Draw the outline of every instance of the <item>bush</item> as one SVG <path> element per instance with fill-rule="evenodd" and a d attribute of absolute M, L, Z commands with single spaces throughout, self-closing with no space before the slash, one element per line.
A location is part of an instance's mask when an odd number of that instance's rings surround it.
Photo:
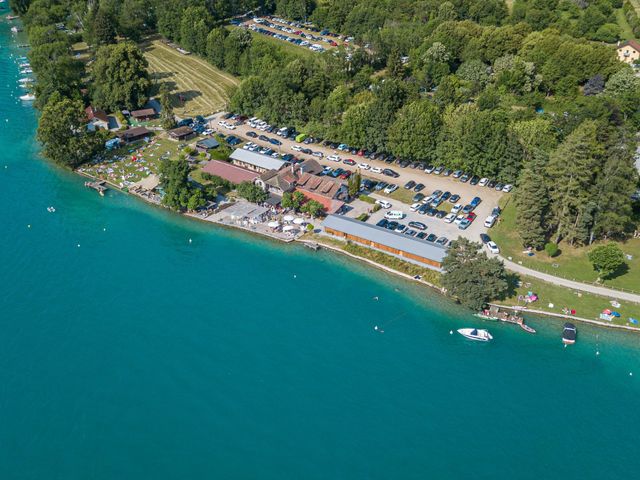
<path fill-rule="evenodd" d="M 366 222 L 368 220 L 369 216 L 368 214 L 364 213 L 355 218 L 357 219 L 355 220 L 363 221 L 361 222 Z"/>
<path fill-rule="evenodd" d="M 375 204 L 375 199 L 367 195 L 365 195 L 363 194 L 359 196 L 359 199 L 363 201 L 371 204 Z"/>
<path fill-rule="evenodd" d="M 547 244 L 546 242 L 544 249 L 548 256 L 553 258 L 554 257 L 558 254 L 558 246 L 557 244 L 552 242 L 548 242 Z"/>
<path fill-rule="evenodd" d="M 310 232 L 314 231 L 315 227 L 315 226 L 311 224 L 307 224 L 306 229 L 309 233 Z"/>

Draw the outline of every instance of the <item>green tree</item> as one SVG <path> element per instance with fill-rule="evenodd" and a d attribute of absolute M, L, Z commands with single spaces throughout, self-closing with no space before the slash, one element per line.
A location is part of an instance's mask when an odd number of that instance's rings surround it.
<path fill-rule="evenodd" d="M 124 42 L 113 45 L 108 45 L 100 48 L 97 53 L 96 60 L 92 68 L 92 94 L 95 105 L 109 111 L 125 108 L 131 110 L 138 108 L 145 104 L 148 98 L 148 92 L 150 85 L 147 69 L 148 64 L 141 51 L 134 43 Z"/>
<path fill-rule="evenodd" d="M 447 254 L 442 263 L 442 268 L 444 272 L 442 279 L 442 284 L 448 295 L 456 299 L 462 304 L 474 310 L 480 310 L 485 303 L 500 298 L 507 292 L 508 288 L 504 266 L 498 258 L 488 258 L 485 252 L 481 252 L 481 245 L 460 236 L 450 247 Z"/>
<path fill-rule="evenodd" d="M 102 143 L 99 135 L 87 131 L 85 114 L 82 102 L 63 97 L 58 93 L 54 93 L 51 97 L 42 111 L 37 132 L 37 138 L 43 147 L 43 154 L 56 163 L 64 166 L 74 168 L 88 161 L 97 153 Z"/>
<path fill-rule="evenodd" d="M 420 160 L 426 160 L 431 161 L 435 160 L 438 135 L 442 124 L 438 107 L 429 100 L 423 99 L 406 105 L 398 112 L 394 123 L 390 126 L 388 143 L 390 151 L 397 156 Z"/>
<path fill-rule="evenodd" d="M 115 23 L 111 15 L 101 8 L 99 8 L 93 20 L 93 40 L 96 45 L 108 45 L 114 43 L 116 35 L 115 27 Z"/>
<path fill-rule="evenodd" d="M 361 178 L 360 170 L 358 168 L 355 173 L 349 177 L 348 182 L 348 192 L 351 197 L 355 197 L 360 190 Z"/>
<path fill-rule="evenodd" d="M 201 54 L 206 53 L 207 41 L 207 37 L 213 25 L 214 21 L 211 15 L 204 6 L 189 6 L 183 13 L 180 22 L 180 43 L 186 49 Z"/>
<path fill-rule="evenodd" d="M 545 218 L 547 214 L 549 203 L 544 169 L 546 159 L 540 153 L 537 158 L 524 168 L 520 175 L 517 189 L 514 198 L 517 212 L 516 219 L 516 226 L 524 247 L 532 247 L 539 250 L 545 245 L 546 233 Z"/>
<path fill-rule="evenodd" d="M 286 209 L 287 208 L 292 209 L 297 212 L 299 211 L 305 199 L 305 195 L 298 191 L 292 192 L 285 192 L 282 197 L 281 206 Z"/>
<path fill-rule="evenodd" d="M 188 199 L 186 207 L 188 211 L 194 211 L 206 205 L 206 199 L 201 189 L 197 188 L 193 188 L 191 194 Z"/>
<path fill-rule="evenodd" d="M 165 159 L 160 166 L 160 177 L 164 190 L 165 194 L 162 200 L 163 204 L 174 210 L 182 210 L 188 206 L 189 200 L 193 193 L 188 180 L 189 170 L 189 164 L 183 155 L 177 160 Z"/>
<path fill-rule="evenodd" d="M 309 200 L 302 206 L 301 211 L 308 214 L 314 218 L 318 217 L 322 214 L 324 210 L 324 206 L 319 202 L 315 200 Z"/>
<path fill-rule="evenodd" d="M 206 42 L 206 50 L 207 58 L 212 64 L 218 68 L 224 68 L 224 56 L 225 58 L 224 46 L 225 40 L 228 35 L 228 30 L 223 27 L 213 29 L 209 33 Z"/>
<path fill-rule="evenodd" d="M 260 203 L 265 201 L 269 197 L 268 193 L 258 186 L 251 182 L 246 182 L 246 181 L 239 184 L 237 188 L 237 192 L 239 196 L 253 203 Z"/>
<path fill-rule="evenodd" d="M 161 107 L 160 117 L 161 119 L 162 127 L 167 130 L 174 128 L 176 124 L 173 108 L 170 95 L 169 87 L 167 83 L 162 83 L 160 87 L 160 91 L 159 100 Z"/>
<path fill-rule="evenodd" d="M 594 248 L 588 253 L 588 257 L 594 268 L 598 273 L 600 279 L 606 279 L 611 277 L 625 262 L 624 253 L 617 244 L 609 243 Z"/>

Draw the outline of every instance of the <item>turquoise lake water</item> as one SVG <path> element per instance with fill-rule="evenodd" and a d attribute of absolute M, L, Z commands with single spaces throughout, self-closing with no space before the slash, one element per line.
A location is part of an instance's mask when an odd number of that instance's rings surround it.
<path fill-rule="evenodd" d="M 115 192 L 103 198 L 83 187 L 83 179 L 51 166 L 37 157 L 35 111 L 19 102 L 17 53 L 6 22 L 0 22 L 0 401 L 0 479 L 277 479 L 572 478 L 589 479 L 636 478 L 640 469 L 640 336 L 600 330 L 580 325 L 577 345 L 563 349 L 560 321 L 530 319 L 540 333 L 531 336 L 512 326 L 486 323 L 496 339 L 488 345 L 470 342 L 448 331 L 483 323 L 438 295 L 331 254 L 281 245 L 181 218 Z"/>

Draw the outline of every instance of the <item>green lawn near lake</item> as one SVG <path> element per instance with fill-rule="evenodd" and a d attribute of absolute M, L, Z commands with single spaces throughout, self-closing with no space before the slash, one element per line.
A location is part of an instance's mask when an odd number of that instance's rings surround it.
<path fill-rule="evenodd" d="M 512 257 L 513 261 L 518 262 L 527 267 L 563 278 L 590 283 L 594 283 L 598 276 L 588 259 L 587 253 L 600 243 L 596 242 L 593 246 L 573 247 L 563 242 L 559 244 L 560 254 L 551 259 L 544 251 L 537 252 L 531 257 L 526 255 L 515 226 L 516 212 L 514 203 L 507 198 L 502 204 L 504 210 L 497 224 L 488 232 L 492 239 L 499 245 L 502 255 L 507 258 Z M 640 292 L 640 239 L 630 239 L 619 245 L 625 254 L 631 255 L 632 259 L 626 261 L 627 269 L 614 278 L 603 281 L 601 284 L 608 287 Z"/>

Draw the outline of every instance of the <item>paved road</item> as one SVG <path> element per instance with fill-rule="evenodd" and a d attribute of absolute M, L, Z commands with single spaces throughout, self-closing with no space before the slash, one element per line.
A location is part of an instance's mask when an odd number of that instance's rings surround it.
<path fill-rule="evenodd" d="M 624 300 L 640 304 L 640 295 L 632 293 L 615 290 L 604 287 L 568 280 L 528 268 L 497 255 L 495 255 L 503 261 L 507 269 L 518 273 L 540 279 L 546 282 L 564 287 L 586 292 L 618 300 Z"/>

